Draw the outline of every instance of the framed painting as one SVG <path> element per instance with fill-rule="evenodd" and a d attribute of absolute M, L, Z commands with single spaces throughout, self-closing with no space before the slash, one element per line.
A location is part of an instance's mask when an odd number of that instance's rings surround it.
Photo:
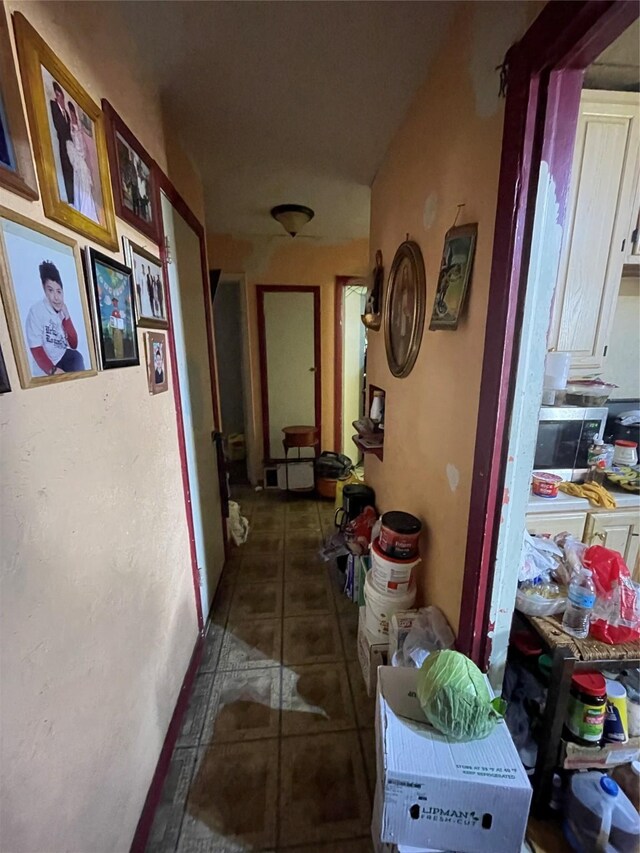
<path fill-rule="evenodd" d="M 105 370 L 121 367 L 140 365 L 135 317 L 133 279 L 131 269 L 88 246 L 85 251 L 85 258 L 94 318 L 94 326 L 96 338 L 96 347 L 100 356 L 100 367 Z"/>
<path fill-rule="evenodd" d="M 123 250 L 125 261 L 132 271 L 135 289 L 135 301 L 137 321 L 139 326 L 151 328 L 168 328 L 168 314 L 165 283 L 160 259 L 134 243 L 127 238 L 123 236 Z"/>
<path fill-rule="evenodd" d="M 102 106 L 106 122 L 106 133 L 113 193 L 117 215 L 145 235 L 155 243 L 159 244 L 161 237 L 159 209 L 159 199 L 155 174 L 155 163 L 107 100 L 103 99 Z"/>
<path fill-rule="evenodd" d="M 446 234 L 437 287 L 429 329 L 434 330 L 454 330 L 458 327 L 459 318 L 463 309 L 472 272 L 477 236 L 477 223 L 451 228 Z"/>
<path fill-rule="evenodd" d="M 36 200 L 39 196 L 26 122 L 23 110 L 11 43 L 8 20 L 4 5 L 0 9 L 0 186 L 31 200 Z"/>
<path fill-rule="evenodd" d="M 47 217 L 112 250 L 118 249 L 115 218 L 102 111 L 28 22 L 22 14 L 15 12 L 14 19 L 19 58 L 24 87 L 44 210 Z"/>
<path fill-rule="evenodd" d="M 11 388 L 10 382 L 7 371 L 3 353 L 0 347 L 0 394 L 4 394 L 10 392 Z"/>
<path fill-rule="evenodd" d="M 96 374 L 96 362 L 79 252 L 76 241 L 0 206 L 0 285 L 21 386 L 27 388 Z"/>
<path fill-rule="evenodd" d="M 424 262 L 419 246 L 414 241 L 405 241 L 399 247 L 394 257 L 390 272 L 385 302 L 384 318 L 385 342 L 388 364 L 393 375 L 399 378 L 406 377 L 411 371 L 415 363 L 421 344 L 425 318 L 426 286 Z"/>
<path fill-rule="evenodd" d="M 157 332 L 147 332 L 145 335 L 145 351 L 147 370 L 149 393 L 154 395 L 168 390 L 168 373 L 167 340 L 165 335 Z"/>

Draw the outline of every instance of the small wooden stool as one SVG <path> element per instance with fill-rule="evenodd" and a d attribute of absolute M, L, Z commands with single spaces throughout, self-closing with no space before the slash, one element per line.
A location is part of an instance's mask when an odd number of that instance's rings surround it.
<path fill-rule="evenodd" d="M 282 431 L 284 435 L 283 443 L 285 458 L 286 490 L 289 492 L 289 478 L 288 471 L 290 462 L 288 457 L 289 449 L 297 449 L 298 453 L 296 459 L 290 460 L 295 463 L 301 462 L 301 448 L 307 447 L 311 448 L 315 448 L 319 445 L 318 428 L 314 426 L 298 425 L 284 427 Z M 312 485 L 311 489 L 297 490 L 291 491 L 310 491 L 314 488 Z"/>

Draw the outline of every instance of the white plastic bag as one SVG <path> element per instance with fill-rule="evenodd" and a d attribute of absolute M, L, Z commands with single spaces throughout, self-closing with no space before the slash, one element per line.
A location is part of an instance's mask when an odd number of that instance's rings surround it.
<path fill-rule="evenodd" d="M 229 516 L 227 523 L 228 531 L 235 545 L 239 546 L 245 543 L 248 537 L 249 531 L 249 520 L 245 517 L 241 516 L 239 504 L 233 501 L 229 501 Z"/>
<path fill-rule="evenodd" d="M 548 578 L 550 573 L 557 567 L 563 557 L 563 552 L 553 540 L 538 536 L 531 536 L 525 529 L 523 547 L 518 578 L 519 582 L 533 580 L 539 577 Z"/>
<path fill-rule="evenodd" d="M 435 605 L 419 609 L 418 615 L 406 636 L 402 645 L 398 647 L 396 656 L 397 665 L 402 666 L 420 668 L 428 655 L 433 651 L 452 648 L 455 641 L 455 637 L 443 613 Z"/>

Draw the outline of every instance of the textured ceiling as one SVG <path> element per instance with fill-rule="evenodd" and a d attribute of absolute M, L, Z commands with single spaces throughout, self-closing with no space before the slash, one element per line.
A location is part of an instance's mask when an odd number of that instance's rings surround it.
<path fill-rule="evenodd" d="M 308 205 L 316 210 L 316 217 L 304 231 L 305 236 L 333 239 L 367 236 L 369 223 L 369 188 L 389 142 L 402 119 L 452 18 L 451 2 L 177 2 L 122 3 L 129 24 L 140 43 L 153 46 L 142 55 L 161 82 L 164 103 L 204 179 L 209 231 L 259 235 L 282 233 L 281 227 L 268 216 L 271 206 L 288 201 Z"/>

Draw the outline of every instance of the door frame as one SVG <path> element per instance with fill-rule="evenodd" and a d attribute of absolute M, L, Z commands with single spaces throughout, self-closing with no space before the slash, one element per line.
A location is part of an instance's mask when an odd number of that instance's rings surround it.
<path fill-rule="evenodd" d="M 342 448 L 343 418 L 343 377 L 344 367 L 343 363 L 344 313 L 344 296 L 345 290 L 353 281 L 361 281 L 363 288 L 367 283 L 359 276 L 341 276 L 335 276 L 334 303 L 334 451 L 338 453 L 344 452 Z"/>
<path fill-rule="evenodd" d="M 260 380 L 260 390 L 262 414 L 263 446 L 263 462 L 268 463 L 277 458 L 271 455 L 269 421 L 266 334 L 264 310 L 264 294 L 270 292 L 295 292 L 312 293 L 314 298 L 314 364 L 315 368 L 314 379 L 315 426 L 320 438 L 322 429 L 321 416 L 321 293 L 320 286 L 316 285 L 305 286 L 299 285 L 256 285 L 256 294 L 258 330 Z"/>
<path fill-rule="evenodd" d="M 509 516 L 509 493 L 504 489 L 510 463 L 515 461 L 508 456 L 509 424 L 517 413 L 513 411 L 517 371 L 539 178 L 543 163 L 555 206 L 555 223 L 561 230 L 564 224 L 582 83 L 585 68 L 638 17 L 638 6 L 631 0 L 560 0 L 547 4 L 521 40 L 507 51 L 503 68 L 506 81 L 506 99 L 501 160 L 473 472 L 458 640 L 458 648 L 486 670 L 491 655 L 496 614 L 492 598 L 502 579 L 494 576 L 500 528 Z"/>

